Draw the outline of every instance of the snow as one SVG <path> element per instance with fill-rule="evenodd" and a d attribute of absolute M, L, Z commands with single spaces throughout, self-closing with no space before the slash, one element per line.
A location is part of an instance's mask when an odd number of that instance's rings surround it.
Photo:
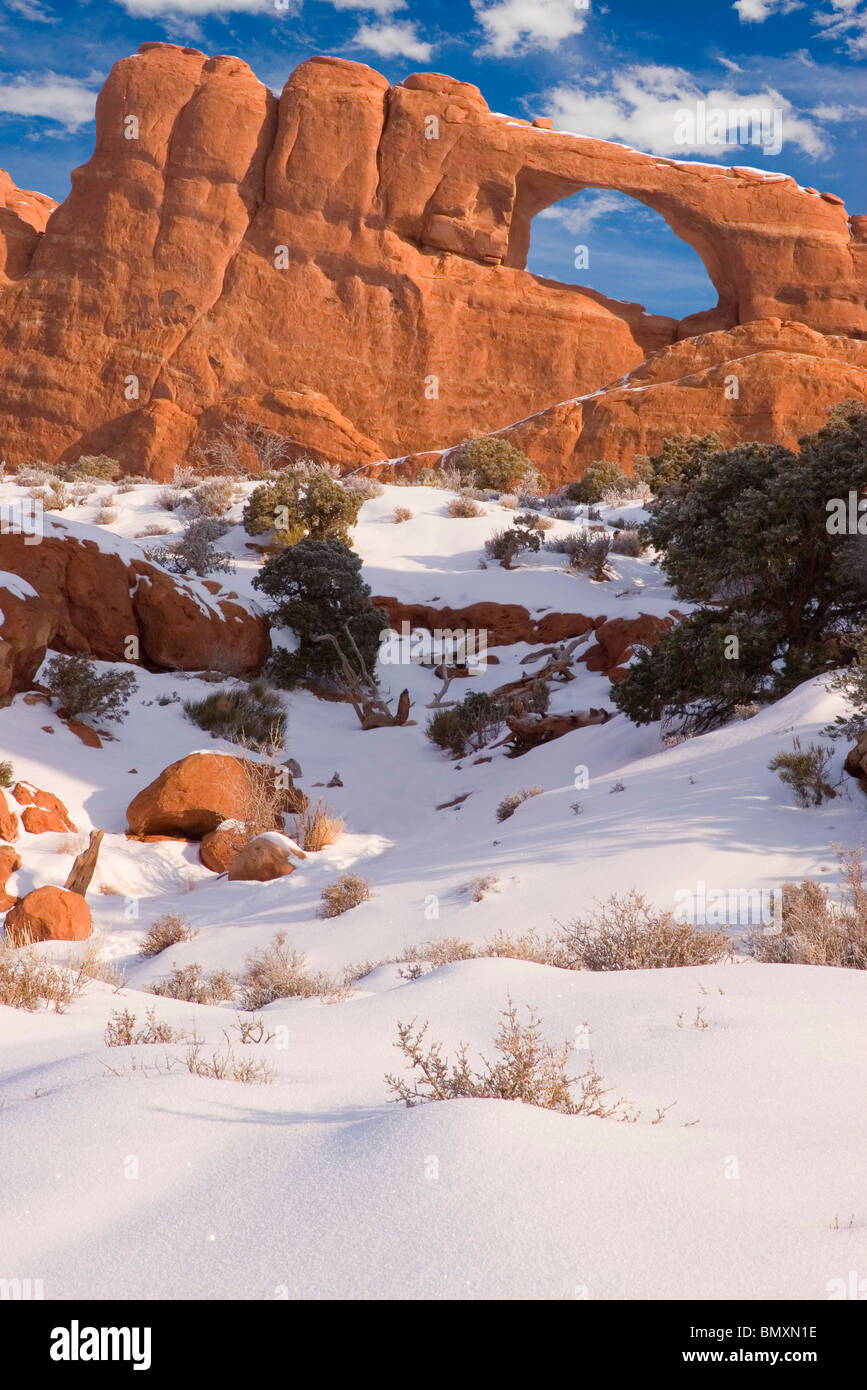
<path fill-rule="evenodd" d="M 384 691 L 410 690 L 413 725 L 362 732 L 350 706 L 290 692 L 286 750 L 305 770 L 298 785 L 347 821 L 339 840 L 272 883 L 229 882 L 203 868 L 194 843 L 127 841 L 124 812 L 133 796 L 171 762 L 194 750 L 235 752 L 190 724 L 181 705 L 216 689 L 193 674 L 139 672 L 129 714 L 98 750 L 81 744 L 51 709 L 18 698 L 0 712 L 0 757 L 11 757 L 17 777 L 60 795 L 77 827 L 76 835 L 19 835 L 22 863 L 8 891 L 63 881 L 90 828 L 106 829 L 89 901 L 105 954 L 127 977 L 122 989 L 95 981 L 62 1016 L 0 1008 L 0 1079 L 4 1179 L 0 1212 L 6 1270 L 39 1271 L 47 1297 L 290 1298 L 826 1298 L 828 1282 L 866 1263 L 863 972 L 755 964 L 737 949 L 731 963 L 685 969 L 591 974 L 496 957 L 462 961 L 411 978 L 400 970 L 409 947 L 450 935 L 481 944 L 499 931 L 547 933 L 631 886 L 668 909 L 684 889 L 769 890 L 806 876 L 839 887 L 835 848 L 864 841 L 865 799 L 834 749 L 835 800 L 802 811 L 766 764 L 797 735 L 806 745 L 844 706 L 819 678 L 753 717 L 668 748 L 656 726 L 637 728 L 620 716 L 510 760 L 502 747 L 455 763 L 425 739 L 426 708 L 439 684 L 430 671 L 412 664 L 379 668 Z M 480 518 L 449 519 L 445 490 L 390 486 L 363 506 L 354 539 L 373 593 L 444 608 L 485 600 L 609 617 L 682 610 L 650 558 L 614 557 L 616 577 L 601 584 L 565 573 L 562 556 L 543 551 L 509 571 L 479 568 L 485 538 L 515 515 L 488 501 Z M 640 1112 L 635 1123 L 561 1115 L 502 1101 L 465 1100 L 406 1109 L 393 1103 L 384 1075 L 404 1067 L 394 1046 L 398 1021 L 426 1020 L 451 1057 L 461 1042 L 488 1058 L 505 1001 L 533 1005 L 551 1042 L 572 1039 L 571 1072 L 587 1067 L 584 1025 L 603 1081 Z M 153 997 L 146 988 L 182 965 L 238 971 L 280 931 L 315 971 L 371 964 L 347 997 L 276 1001 L 260 1012 L 274 1041 L 242 1046 L 233 1031 L 237 1009 Z M 108 1049 L 102 1036 L 112 1012 L 129 1008 L 141 1023 L 152 1005 L 158 1018 L 200 1036 L 204 1050 L 265 1057 L 276 1069 L 272 1086 L 190 1076 L 183 1043 Z M 75 527 L 124 552 L 148 523 L 181 524 L 158 506 L 159 488 L 144 485 L 116 495 L 113 532 L 92 525 L 100 496 L 74 509 Z M 552 711 L 611 706 L 608 679 L 577 664 L 575 681 L 553 688 Z M 346 870 L 368 879 L 373 897 L 341 917 L 319 919 L 320 891 Z M 199 935 L 151 959 L 137 953 L 148 926 L 166 911 L 184 914 Z M 225 586 L 250 602 L 259 558 L 247 548 L 237 503 L 224 541 L 239 566 Z M 488 690 L 528 670 L 525 644 L 502 648 L 471 688 Z M 501 824 L 495 810 L 503 797 L 533 784 L 543 789 Z M 76 958 L 81 947 L 53 942 L 36 949 L 54 959 Z M 482 875 L 496 879 L 477 902 L 470 886 Z M 631 520 L 641 514 L 634 503 L 602 514 Z M 414 514 L 401 526 L 390 520 L 398 504 Z"/>

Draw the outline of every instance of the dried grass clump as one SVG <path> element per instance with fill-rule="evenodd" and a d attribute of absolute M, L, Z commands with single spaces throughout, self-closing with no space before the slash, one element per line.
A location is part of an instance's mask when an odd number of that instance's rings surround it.
<path fill-rule="evenodd" d="M 153 1045 L 166 1043 L 191 1041 L 189 1035 L 182 1030 L 176 1029 L 163 1020 L 157 1020 L 154 1007 L 146 1011 L 146 1022 L 140 1029 L 135 1029 L 136 1015 L 127 1009 L 114 1011 L 107 1022 L 104 1035 L 105 1046 L 116 1047 L 138 1045 Z"/>
<path fill-rule="evenodd" d="M 614 532 L 611 538 L 610 548 L 612 553 L 628 557 L 636 558 L 642 555 L 645 548 L 638 527 L 625 527 Z"/>
<path fill-rule="evenodd" d="M 25 943 L 18 945 L 8 941 L 0 943 L 0 1005 L 35 1012 L 43 1007 L 52 1008 L 58 1014 L 63 1013 L 85 990 L 89 978 L 83 971 L 60 968 L 28 949 Z"/>
<path fill-rule="evenodd" d="M 202 1053 L 203 1044 L 198 1040 L 189 1045 L 185 1060 L 186 1067 L 191 1074 L 207 1079 L 236 1081 L 245 1084 L 269 1084 L 273 1082 L 275 1073 L 273 1065 L 260 1056 L 239 1057 L 229 1045 L 222 1051 L 213 1051 L 209 1057 Z"/>
<path fill-rule="evenodd" d="M 376 498 L 382 495 L 385 490 L 384 486 L 376 480 L 359 474 L 346 477 L 343 481 L 343 486 L 356 496 L 361 498 L 362 502 Z"/>
<path fill-rule="evenodd" d="M 731 956 L 731 941 L 726 932 L 701 929 L 687 923 L 675 923 L 671 912 L 656 910 L 634 889 L 622 896 L 612 895 L 590 919 L 577 919 L 563 927 L 563 945 L 569 968 L 599 971 L 668 968 L 717 963 Z"/>
<path fill-rule="evenodd" d="M 443 1056 L 443 1044 L 438 1041 L 425 1045 L 428 1022 L 416 1030 L 415 1022 L 399 1023 L 397 1047 L 409 1064 L 410 1080 L 387 1073 L 385 1078 L 396 1100 L 410 1107 L 422 1102 L 472 1098 L 509 1100 L 566 1114 L 625 1119 L 634 1118 L 621 1099 L 609 1103 L 605 1098 L 609 1092 L 592 1062 L 582 1075 L 572 1078 L 567 1071 L 571 1046 L 568 1040 L 558 1049 L 542 1037 L 541 1022 L 527 1005 L 527 1023 L 519 1021 L 517 1008 L 509 997 L 494 1043 L 496 1058 L 492 1063 L 483 1058 L 481 1071 L 470 1068 L 467 1045 L 461 1044 L 454 1063 Z"/>
<path fill-rule="evenodd" d="M 295 817 L 295 838 L 305 851 L 318 852 L 337 841 L 345 828 L 345 821 L 336 815 L 320 796 L 315 807 L 308 806 Z"/>
<path fill-rule="evenodd" d="M 346 997 L 353 979 L 358 977 L 350 970 L 341 979 L 323 971 L 309 972 L 305 955 L 287 947 L 285 932 L 276 935 L 271 945 L 251 953 L 246 959 L 246 969 L 241 981 L 242 992 L 241 1003 L 244 1010 L 253 1011 L 264 1007 L 277 999 L 318 997 L 330 1000 Z"/>
<path fill-rule="evenodd" d="M 173 945 L 194 939 L 199 933 L 183 915 L 169 912 L 164 914 L 155 920 L 149 928 L 139 949 L 140 954 L 148 957 L 156 955 Z"/>
<path fill-rule="evenodd" d="M 837 854 L 843 868 L 845 887 L 844 901 L 840 904 L 832 903 L 827 888 L 811 880 L 795 884 L 785 883 L 782 892 L 782 930 L 777 933 L 753 931 L 747 938 L 747 948 L 756 960 L 766 963 L 816 965 L 867 970 L 867 888 L 864 881 L 863 849 Z"/>
<path fill-rule="evenodd" d="M 394 508 L 393 520 L 396 525 L 412 519 L 413 514 L 410 508 L 399 506 Z"/>
<path fill-rule="evenodd" d="M 768 763 L 769 770 L 777 771 L 781 781 L 792 787 L 798 805 L 803 808 L 818 806 L 836 796 L 835 790 L 827 780 L 826 774 L 833 758 L 833 751 L 828 745 L 811 743 L 804 751 L 799 737 L 794 737 L 792 752 L 779 752 Z"/>
<path fill-rule="evenodd" d="M 484 514 L 484 510 L 473 498 L 463 495 L 451 498 L 447 505 L 448 516 L 452 518 L 471 518 L 480 516 Z"/>
<path fill-rule="evenodd" d="M 359 905 L 371 897 L 371 889 L 368 881 L 354 874 L 346 873 L 339 876 L 335 883 L 324 887 L 320 895 L 322 900 L 318 915 L 324 919 L 336 917 Z"/>
<path fill-rule="evenodd" d="M 499 822 L 503 822 L 512 816 L 520 805 L 529 799 L 542 793 L 543 788 L 535 785 L 521 790 L 504 798 L 497 807 L 496 815 Z"/>
<path fill-rule="evenodd" d="M 148 987 L 149 992 L 161 997 L 170 998 L 197 1004 L 215 1004 L 235 998 L 238 987 L 237 978 L 229 971 L 220 969 L 206 972 L 199 963 L 195 962 L 186 966 L 174 968 L 166 978 Z"/>

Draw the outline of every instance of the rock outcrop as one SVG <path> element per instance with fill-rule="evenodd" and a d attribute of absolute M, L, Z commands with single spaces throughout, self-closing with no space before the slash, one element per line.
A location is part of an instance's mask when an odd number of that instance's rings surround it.
<path fill-rule="evenodd" d="M 33 890 L 17 902 L 7 913 L 4 924 L 7 937 L 12 943 L 20 945 L 50 940 L 85 940 L 90 936 L 92 923 L 90 909 L 83 896 L 56 886 L 50 885 Z"/>
<path fill-rule="evenodd" d="M 303 859 L 307 856 L 290 837 L 274 832 L 270 832 L 254 837 L 237 855 L 228 870 L 228 880 L 267 881 L 292 874 L 296 867 L 292 861 L 293 856 Z"/>
<path fill-rule="evenodd" d="M 768 319 L 791 320 L 850 342 L 866 335 L 867 224 L 831 193 L 809 192 L 785 175 L 668 159 L 492 113 L 477 88 L 440 74 L 414 74 L 395 86 L 367 66 L 327 56 L 301 63 L 278 99 L 237 59 L 151 42 L 113 67 L 97 103 L 95 153 L 72 177 L 72 191 L 41 231 L 49 200 L 0 188 L 0 375 L 0 432 L 10 464 L 107 451 L 127 469 L 166 478 L 179 460 L 231 436 L 254 464 L 256 425 L 285 434 L 295 451 L 325 455 L 350 466 L 452 445 L 568 402 L 565 420 L 556 416 L 526 437 L 533 461 L 561 473 L 560 443 L 578 428 L 607 439 L 586 398 L 682 340 Z M 660 213 L 702 259 L 719 296 L 716 306 L 680 322 L 580 287 L 559 284 L 525 272 L 531 221 L 541 210 L 584 188 L 619 190 Z M 823 399 L 854 392 L 860 365 L 835 346 L 832 363 L 819 355 L 818 389 L 813 356 L 796 352 L 781 378 L 777 354 L 746 369 L 742 409 L 722 416 L 735 433 L 775 415 L 797 430 L 805 413 L 796 382 Z M 720 361 L 694 387 L 657 384 L 652 416 L 667 419 L 670 433 L 718 408 Z M 629 447 L 651 389 L 611 397 L 616 431 L 604 454 Z M 585 449 L 565 449 L 571 467 L 580 472 Z M 838 361 L 848 364 L 835 392 L 831 377 Z"/>
<path fill-rule="evenodd" d="M 44 659 L 47 647 L 56 630 L 57 624 L 53 607 L 43 600 L 32 586 L 16 574 L 0 573 L 0 703 L 8 703 L 14 694 L 29 687 Z M 5 539 L 0 533 L 0 548 Z"/>
<path fill-rule="evenodd" d="M 7 885 L 10 877 L 21 865 L 22 861 L 20 856 L 11 844 L 0 843 L 0 910 L 5 911 L 12 907 L 18 899 L 7 891 Z"/>
<path fill-rule="evenodd" d="M 215 582 L 177 579 L 146 560 L 138 547 L 95 528 L 45 514 L 45 534 L 38 545 L 28 545 L 23 533 L 0 533 L 0 568 L 10 570 L 39 596 L 17 599 L 23 610 L 12 607 L 0 632 L 2 639 L 11 620 L 10 690 L 20 689 L 28 683 L 49 647 L 65 653 L 79 652 L 108 661 L 138 660 L 151 667 L 182 670 L 213 669 L 240 676 L 257 671 L 270 651 L 269 624 L 263 613 L 248 611 L 233 593 Z M 138 656 L 131 652 L 130 638 L 137 642 Z M 2 676 L 4 648 L 0 645 L 0 672 Z M 0 610 L 7 611 L 0 586 Z"/>
<path fill-rule="evenodd" d="M 156 779 L 138 793 L 128 807 L 127 818 L 130 834 L 137 836 L 173 836 L 200 840 L 228 820 L 248 823 L 267 806 L 289 813 L 301 811 L 306 803 L 305 795 L 296 789 L 288 772 L 282 768 L 278 785 L 276 772 L 267 765 L 228 754 L 200 752 L 190 754 L 168 766 Z"/>
<path fill-rule="evenodd" d="M 25 830 L 32 834 L 49 833 L 74 833 L 76 828 L 64 803 L 54 794 L 39 788 L 30 783 L 18 781 L 11 794 L 22 808 L 21 821 Z"/>

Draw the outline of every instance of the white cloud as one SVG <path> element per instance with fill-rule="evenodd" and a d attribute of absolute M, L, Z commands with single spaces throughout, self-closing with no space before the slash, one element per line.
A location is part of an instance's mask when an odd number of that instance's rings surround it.
<path fill-rule="evenodd" d="M 733 7 L 737 12 L 742 23 L 761 23 L 771 16 L 777 14 L 786 14 L 803 7 L 803 0 L 735 0 Z"/>
<path fill-rule="evenodd" d="M 496 56 L 504 56 L 537 48 L 554 49 L 565 39 L 581 34 L 585 27 L 589 3 L 584 6 L 576 4 L 576 0 L 472 0 L 473 10 L 485 33 L 485 51 Z"/>
<path fill-rule="evenodd" d="M 75 131 L 93 120 L 97 92 L 78 80 L 47 72 L 38 76 L 19 76 L 8 82 L 0 82 L 0 113 L 54 121 L 70 131 Z"/>
<path fill-rule="evenodd" d="M 842 40 L 843 46 L 850 55 L 858 58 L 867 56 L 867 5 L 861 0 L 830 0 L 831 13 L 815 12 L 812 20 L 822 31 L 822 37 Z"/>
<path fill-rule="evenodd" d="M 577 234 L 586 233 L 597 222 L 617 213 L 621 219 L 640 219 L 644 212 L 641 205 L 619 193 L 606 191 L 594 192 L 585 191 L 575 197 L 575 201 L 556 204 L 542 210 L 537 216 L 542 219 L 562 223 L 570 233 Z"/>
<path fill-rule="evenodd" d="M 683 112 L 697 111 L 699 101 L 709 110 L 733 111 L 758 109 L 770 113 L 780 111 L 782 143 L 796 146 L 813 158 L 828 153 L 827 135 L 817 123 L 795 109 L 780 93 L 772 88 L 757 92 L 737 92 L 729 88 L 701 89 L 692 75 L 681 69 L 657 66 L 633 66 L 588 81 L 581 87 L 562 84 L 549 91 L 544 99 L 546 113 L 552 117 L 556 128 L 587 136 L 620 142 L 654 154 L 678 157 L 694 155 L 730 156 L 742 148 L 744 153 L 730 162 L 747 162 L 747 154 L 760 157 L 757 145 L 740 146 L 736 141 L 720 144 L 709 139 L 683 142 L 677 139 Z"/>
<path fill-rule="evenodd" d="M 274 0 L 116 0 L 131 17 L 171 20 L 204 18 L 210 15 L 237 13 L 257 14 L 270 13 L 279 15 L 298 8 L 293 0 L 284 8 L 277 7 Z"/>
<path fill-rule="evenodd" d="M 418 61 L 428 61 L 433 51 L 433 45 L 420 39 L 414 23 L 407 22 L 362 25 L 352 42 L 354 46 L 371 50 L 383 57 L 405 57 Z"/>
<path fill-rule="evenodd" d="M 59 16 L 48 10 L 37 0 L 6 0 L 6 10 L 32 22 L 52 24 L 58 22 Z"/>
<path fill-rule="evenodd" d="M 853 57 L 867 57 L 867 3 L 863 0 L 825 0 L 825 7 L 813 10 L 811 21 L 821 30 L 821 37 L 840 40 L 844 49 Z M 794 10 L 803 8 L 803 0 L 734 0 L 733 7 L 737 12 L 742 23 L 760 23 L 777 14 L 787 14 Z"/>

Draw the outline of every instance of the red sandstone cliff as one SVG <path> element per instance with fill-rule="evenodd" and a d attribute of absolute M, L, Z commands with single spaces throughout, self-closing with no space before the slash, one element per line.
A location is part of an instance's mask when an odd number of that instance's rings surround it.
<path fill-rule="evenodd" d="M 324 57 L 305 62 L 290 76 L 279 102 L 240 60 L 162 44 L 149 44 L 113 68 L 98 101 L 95 152 L 39 235 L 51 202 L 0 183 L 0 441 L 11 464 L 106 450 L 130 469 L 165 477 L 180 459 L 213 441 L 227 421 L 258 420 L 307 450 L 353 465 L 453 444 L 469 434 L 514 427 L 515 436 L 553 477 L 579 473 L 592 456 L 629 457 L 668 433 L 719 418 L 735 437 L 801 432 L 811 411 L 863 390 L 867 230 L 834 195 L 809 193 L 785 176 L 683 163 L 493 115 L 476 88 L 437 74 L 413 75 L 396 87 L 365 65 Z M 658 211 L 701 256 L 720 296 L 717 308 L 679 323 L 584 289 L 543 280 L 524 271 L 532 216 L 584 187 L 619 189 Z M 729 409 L 719 383 L 726 361 L 745 361 L 746 392 Z M 729 331 L 747 323 L 757 336 L 748 353 Z M 813 331 L 811 352 L 798 323 Z"/>

